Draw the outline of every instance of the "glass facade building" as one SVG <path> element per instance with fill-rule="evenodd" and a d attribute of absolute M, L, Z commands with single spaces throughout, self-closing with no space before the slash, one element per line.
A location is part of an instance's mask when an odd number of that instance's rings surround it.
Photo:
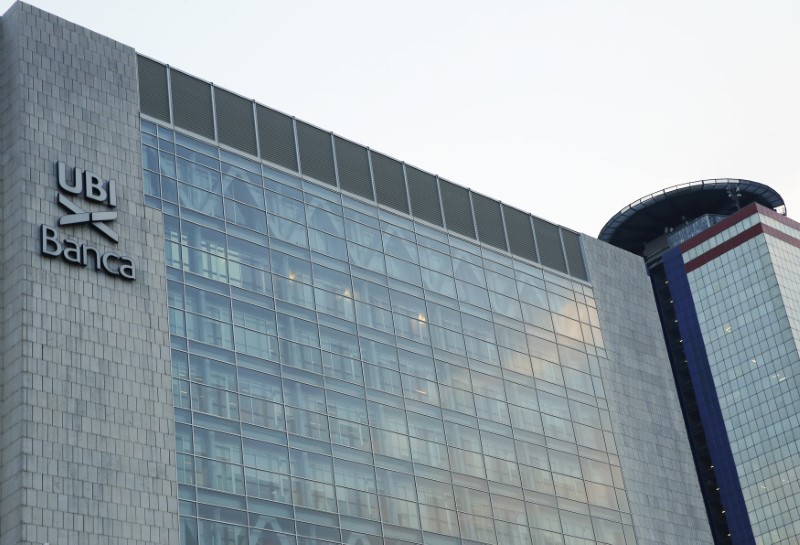
<path fill-rule="evenodd" d="M 800 225 L 784 216 L 780 199 L 761 184 L 736 180 L 723 180 L 666 191 L 665 201 L 691 198 L 697 208 L 689 220 L 672 218 L 678 224 L 658 241 L 640 237 L 650 268 L 677 382 L 683 388 L 682 401 L 700 479 L 717 543 L 772 545 L 798 543 L 800 536 L 797 471 L 800 464 L 797 433 L 799 408 L 795 374 L 800 365 L 796 309 L 798 282 L 797 269 L 800 244 Z M 624 246 L 626 222 L 635 222 L 634 214 L 622 212 L 603 235 Z M 641 209 L 658 209 L 661 204 L 645 197 Z M 692 222 L 697 211 L 707 213 Z"/>
<path fill-rule="evenodd" d="M 183 543 L 225 543 L 250 534 L 251 543 L 414 543 L 558 543 L 636 543 L 598 361 L 607 357 L 591 287 L 332 190 L 237 157 L 153 123 L 143 122 L 143 159 L 152 204 L 164 210 L 165 235 Z"/>
<path fill-rule="evenodd" d="M 138 54 L 133 49 L 19 2 L 0 18 L 0 151 L 3 323 L 0 542 L 219 545 L 583 545 L 712 544 L 649 281 L 638 256 L 521 211 Z"/>

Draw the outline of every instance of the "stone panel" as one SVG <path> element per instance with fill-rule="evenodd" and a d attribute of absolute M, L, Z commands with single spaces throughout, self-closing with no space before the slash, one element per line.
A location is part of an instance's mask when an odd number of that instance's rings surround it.
<path fill-rule="evenodd" d="M 1 545 L 24 543 L 139 544 L 177 542 L 177 494 L 163 251 L 161 214 L 143 206 L 136 59 L 134 50 L 22 3 L 16 3 L 2 18 L 0 165 L 2 181 L 2 289 L 3 305 L 2 498 Z M 57 205 L 56 164 L 59 160 L 117 181 L 119 218 L 112 224 L 121 241 L 115 245 L 87 224 L 58 227 L 58 218 L 66 212 Z M 40 255 L 40 225 L 55 226 L 61 234 L 131 257 L 138 268 L 135 282 Z M 91 211 L 103 210 L 75 196 L 74 202 Z"/>
<path fill-rule="evenodd" d="M 584 250 L 595 295 L 608 358 L 601 370 L 636 533 L 638 544 L 700 545 L 713 543 L 687 437 L 650 283 L 642 258 L 583 235 Z"/>

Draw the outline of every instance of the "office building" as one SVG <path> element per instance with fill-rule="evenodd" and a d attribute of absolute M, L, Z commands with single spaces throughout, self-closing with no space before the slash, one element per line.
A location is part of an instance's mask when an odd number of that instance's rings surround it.
<path fill-rule="evenodd" d="M 766 185 L 744 180 L 721 179 L 684 184 L 640 199 L 609 220 L 599 238 L 644 256 L 649 269 L 711 525 L 717 543 L 772 545 L 800 543 L 800 484 L 797 477 L 800 464 L 800 403 L 796 375 L 800 365 L 798 354 L 798 263 L 800 259 L 800 224 L 787 218 L 782 198 Z"/>
<path fill-rule="evenodd" d="M 0 544 L 398 545 L 521 544 L 699 545 L 712 543 L 648 276 L 639 257 L 475 192 L 146 57 L 128 47 L 20 2 L 0 18 L 0 176 L 2 192 L 2 398 Z"/>

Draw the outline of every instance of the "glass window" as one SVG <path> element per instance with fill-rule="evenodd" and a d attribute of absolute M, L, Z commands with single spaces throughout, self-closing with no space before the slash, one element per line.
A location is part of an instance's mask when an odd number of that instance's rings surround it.
<path fill-rule="evenodd" d="M 569 420 L 570 416 L 567 399 L 540 390 L 538 393 L 539 409 L 544 413 L 562 418 L 562 419 Z"/>
<path fill-rule="evenodd" d="M 232 301 L 233 311 L 233 323 L 240 326 L 267 334 L 273 335 L 277 335 L 276 324 L 276 317 L 274 312 L 255 305 L 235 300 Z"/>
<path fill-rule="evenodd" d="M 243 526 L 239 526 L 206 520 L 198 521 L 199 535 L 203 537 L 202 542 L 206 542 L 210 545 L 229 545 L 235 543 L 247 542 L 248 536 L 248 529 Z"/>
<path fill-rule="evenodd" d="M 594 539 L 594 532 L 592 527 L 591 518 L 588 516 L 561 510 L 560 514 L 564 533 L 571 536 L 575 536 L 587 539 Z"/>
<path fill-rule="evenodd" d="M 358 244 L 348 243 L 348 252 L 353 265 L 381 274 L 386 274 L 385 264 L 384 260 L 383 253 L 373 250 L 367 248 Z"/>
<path fill-rule="evenodd" d="M 496 519 L 514 522 L 515 524 L 527 525 L 527 521 L 525 504 L 522 500 L 493 494 L 492 501 L 493 512 Z"/>
<path fill-rule="evenodd" d="M 319 347 L 319 336 L 316 324 L 296 317 L 283 314 L 278 314 L 278 336 L 297 343 L 309 345 L 313 347 Z"/>
<path fill-rule="evenodd" d="M 235 237 L 228 235 L 227 240 L 227 252 L 230 259 L 265 270 L 269 270 L 270 266 L 269 251 L 264 247 L 254 243 Z"/>
<path fill-rule="evenodd" d="M 275 430 L 285 430 L 285 419 L 284 406 L 278 403 L 266 400 L 240 395 L 241 413 L 242 422 L 244 422 Z"/>
<path fill-rule="evenodd" d="M 311 250 L 326 255 L 338 258 L 345 259 L 347 254 L 346 244 L 344 240 L 334 235 L 313 229 L 309 229 L 309 245 Z"/>
<path fill-rule="evenodd" d="M 242 444 L 241 437 L 234 435 L 196 427 L 198 428 L 194 428 L 195 448 L 195 454 L 227 462 L 242 464 Z"/>
<path fill-rule="evenodd" d="M 549 459 L 547 453 L 547 449 L 543 446 L 534 444 L 519 440 L 518 439 L 515 443 L 517 456 L 520 463 L 547 470 L 549 470 Z"/>
<path fill-rule="evenodd" d="M 492 516 L 492 511 L 490 497 L 488 493 L 461 486 L 454 486 L 454 490 L 457 504 L 459 510 L 465 512 L 485 516 Z"/>
<path fill-rule="evenodd" d="M 189 377 L 192 381 L 201 383 L 206 385 L 218 387 L 230 390 L 235 390 L 237 383 L 235 366 L 202 356 L 192 355 L 189 359 Z"/>
<path fill-rule="evenodd" d="M 204 227 L 188 221 L 182 220 L 180 223 L 181 242 L 185 245 L 205 251 L 222 257 L 226 257 L 226 245 L 225 236 L 222 232 Z M 177 228 L 173 226 L 174 232 L 177 232 Z"/>
<path fill-rule="evenodd" d="M 216 388 L 209 387 L 194 383 L 191 387 L 191 402 L 193 410 L 207 413 L 226 418 L 235 420 L 239 418 L 238 401 L 236 393 Z"/>
<path fill-rule="evenodd" d="M 594 390 L 592 382 L 592 378 L 590 375 L 568 368 L 563 369 L 564 382 L 566 387 L 576 390 L 589 395 L 594 395 Z"/>
<path fill-rule="evenodd" d="M 376 467 L 375 471 L 377 480 L 377 485 L 378 493 L 411 501 L 417 501 L 417 497 L 415 481 L 413 475 Z"/>
<path fill-rule="evenodd" d="M 558 496 L 585 503 L 587 502 L 587 497 L 583 482 L 581 479 L 555 473 L 552 474 L 552 475 L 556 493 Z"/>
<path fill-rule="evenodd" d="M 222 197 L 218 195 L 182 183 L 178 183 L 178 194 L 179 204 L 183 207 L 199 212 L 205 215 L 220 219 L 224 218 L 223 209 Z"/>
<path fill-rule="evenodd" d="M 531 526 L 561 533 L 561 528 L 559 514 L 557 508 L 540 505 L 530 503 L 526 503 L 527 516 Z"/>
<path fill-rule="evenodd" d="M 353 241 L 360 245 L 375 248 L 382 248 L 382 243 L 380 231 L 354 221 L 348 219 L 345 220 L 346 232 L 346 237 L 348 241 Z"/>
<path fill-rule="evenodd" d="M 265 214 L 262 210 L 231 200 L 225 200 L 224 206 L 226 218 L 228 222 L 265 234 L 267 233 L 267 219 Z"/>
<path fill-rule="evenodd" d="M 333 469 L 333 463 L 331 457 L 302 450 L 292 448 L 289 450 L 291 471 L 292 475 L 303 477 L 317 481 L 328 483 L 333 483 L 334 476 Z"/>
<path fill-rule="evenodd" d="M 259 181 L 259 185 L 254 185 L 228 175 L 223 175 L 222 179 L 223 195 L 259 209 L 264 210 L 265 208 L 264 193 Z"/>
<path fill-rule="evenodd" d="M 419 262 L 429 268 L 452 277 L 453 273 L 452 261 L 449 255 L 421 246 L 418 248 L 419 252 Z"/>
<path fill-rule="evenodd" d="M 582 478 L 580 459 L 575 455 L 553 450 L 549 450 L 550 469 L 555 473 L 559 473 L 578 478 Z"/>
<path fill-rule="evenodd" d="M 342 486 L 368 492 L 377 492 L 375 474 L 375 470 L 374 466 L 334 458 L 333 463 L 334 463 L 336 484 Z"/>
<path fill-rule="evenodd" d="M 417 464 L 423 464 L 437 468 L 446 469 L 450 469 L 447 447 L 443 444 L 433 441 L 411 437 L 410 441 L 412 457 L 413 461 Z"/>
<path fill-rule="evenodd" d="M 392 524 L 406 528 L 420 528 L 420 521 L 416 503 L 404 500 L 383 496 L 379 496 L 380 510 L 382 519 L 385 523 Z"/>
<path fill-rule="evenodd" d="M 489 456 L 485 456 L 486 471 L 487 479 L 502 483 L 516 486 L 520 486 L 520 477 L 517 465 L 516 463 Z"/>
<path fill-rule="evenodd" d="M 269 215 L 268 219 L 269 233 L 271 237 L 288 243 L 294 246 L 302 248 L 308 248 L 308 244 L 307 231 L 305 226 L 277 216 Z"/>
<path fill-rule="evenodd" d="M 413 234 L 410 234 L 411 239 L 402 238 L 384 233 L 382 235 L 385 252 L 389 255 L 414 263 L 419 263 L 419 258 L 416 244 L 414 244 Z"/>
<path fill-rule="evenodd" d="M 573 432 L 572 423 L 569 421 L 546 414 L 541 414 L 542 421 L 545 435 L 553 438 L 575 443 L 575 433 Z"/>
<path fill-rule="evenodd" d="M 336 511 L 336 498 L 333 485 L 326 484 L 307 480 L 296 477 L 291 477 L 292 490 L 295 506 L 304 507 L 326 511 Z"/>
<path fill-rule="evenodd" d="M 305 208 L 302 202 L 296 200 L 288 197 L 271 191 L 266 191 L 266 198 L 267 208 L 271 215 L 287 219 L 300 224 L 306 224 Z"/>
<path fill-rule="evenodd" d="M 330 435 L 328 427 L 328 417 L 324 415 L 301 409 L 287 406 L 285 410 L 286 423 L 287 431 L 302 436 L 325 441 L 330 441 Z"/>
<path fill-rule="evenodd" d="M 245 468 L 245 479 L 248 496 L 286 503 L 292 503 L 290 480 L 289 475 L 258 470 L 251 468 Z"/>
<path fill-rule="evenodd" d="M 326 397 L 328 414 L 337 418 L 367 424 L 367 405 L 365 400 L 333 391 L 328 390 Z"/>
<path fill-rule="evenodd" d="M 317 412 L 326 412 L 326 406 L 324 390 L 322 388 L 283 378 L 283 391 L 286 404 L 301 408 L 308 409 Z"/>
<path fill-rule="evenodd" d="M 619 523 L 603 519 L 596 517 L 592 517 L 593 524 L 597 540 L 612 545 L 624 545 L 626 544 L 624 533 L 623 526 Z"/>
<path fill-rule="evenodd" d="M 552 476 L 550 472 L 542 469 L 521 465 L 519 468 L 522 479 L 523 487 L 538 492 L 551 495 L 555 494 Z"/>
<path fill-rule="evenodd" d="M 445 295 L 449 297 L 456 298 L 457 295 L 453 278 L 442 273 L 430 270 L 423 267 L 421 270 L 423 287 L 428 290 Z M 422 262 L 428 264 L 424 259 Z"/>
<path fill-rule="evenodd" d="M 341 216 L 328 211 L 313 207 L 307 207 L 306 211 L 308 226 L 331 234 L 338 237 L 344 237 L 345 233 L 344 226 L 344 221 Z"/>
<path fill-rule="evenodd" d="M 589 503 L 610 509 L 617 510 L 619 509 L 615 492 L 613 487 L 591 482 L 586 482 L 585 486 Z"/>
<path fill-rule="evenodd" d="M 486 270 L 485 273 L 488 288 L 495 292 L 517 300 L 518 299 L 516 285 L 516 281 L 513 279 L 493 271 Z"/>
<path fill-rule="evenodd" d="M 370 428 L 372 440 L 372 447 L 375 453 L 403 460 L 410 461 L 411 457 L 409 441 L 407 436 L 398 433 L 380 429 Z"/>
<path fill-rule="evenodd" d="M 241 393 L 278 402 L 282 402 L 282 389 L 280 379 L 275 376 L 244 368 L 240 367 L 238 370 L 238 388 Z"/>
<path fill-rule="evenodd" d="M 454 365 L 441 361 L 435 361 L 436 369 L 439 382 L 444 385 L 447 385 L 466 390 L 471 390 L 472 386 L 469 369 Z"/>
<path fill-rule="evenodd" d="M 369 426 L 332 417 L 329 418 L 331 439 L 333 443 L 357 449 L 365 450 L 369 450 L 371 443 Z"/>

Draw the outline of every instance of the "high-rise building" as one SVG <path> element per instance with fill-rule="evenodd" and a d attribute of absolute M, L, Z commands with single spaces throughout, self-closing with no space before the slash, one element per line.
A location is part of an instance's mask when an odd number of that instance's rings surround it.
<path fill-rule="evenodd" d="M 0 280 L 2 288 L 2 355 L 0 544 L 392 545 L 420 544 L 687 545 L 712 543 L 649 280 L 639 257 L 511 207 L 146 57 L 127 46 L 19 2 L 0 18 Z"/>
<path fill-rule="evenodd" d="M 703 181 L 676 187 L 642 198 L 620 212 L 604 228 L 599 238 L 643 256 L 648 265 L 708 513 L 717 543 L 772 545 L 800 543 L 800 397 L 796 375 L 800 369 L 798 315 L 798 291 L 800 287 L 800 224 L 785 217 L 784 201 L 772 188 L 751 181 L 724 179 Z"/>

